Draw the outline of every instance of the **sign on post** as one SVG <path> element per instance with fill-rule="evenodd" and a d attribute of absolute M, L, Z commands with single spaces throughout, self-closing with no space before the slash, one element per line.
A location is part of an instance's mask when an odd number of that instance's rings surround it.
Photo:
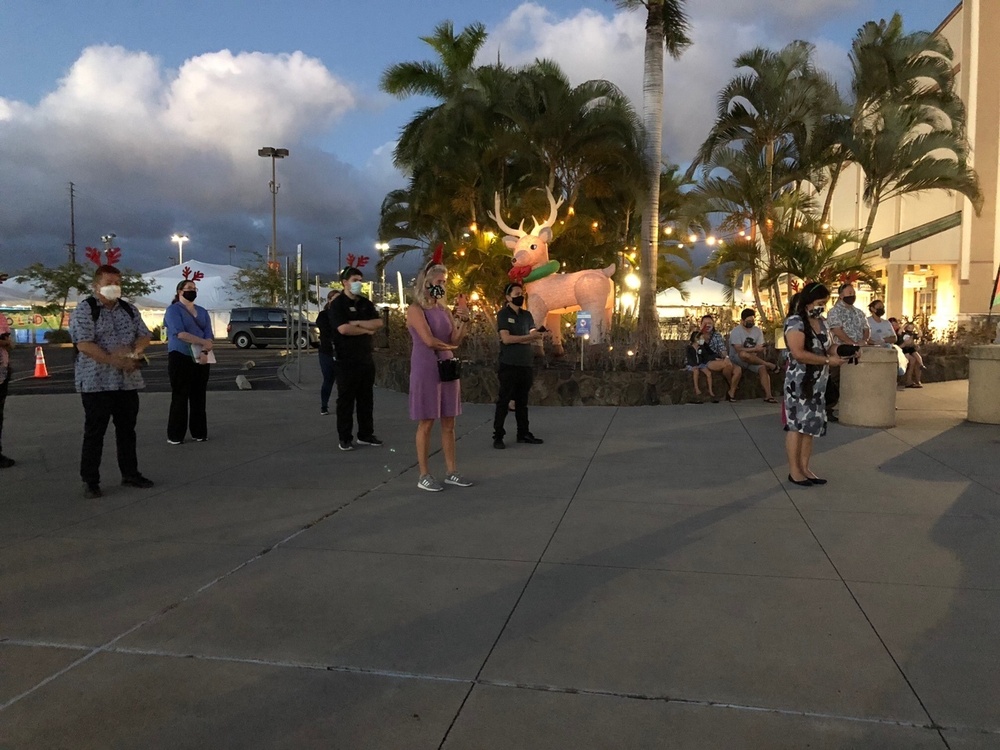
<path fill-rule="evenodd" d="M 589 337 L 591 330 L 591 321 L 592 317 L 590 312 L 582 311 L 577 311 L 576 318 L 575 335 L 578 337 Z"/>

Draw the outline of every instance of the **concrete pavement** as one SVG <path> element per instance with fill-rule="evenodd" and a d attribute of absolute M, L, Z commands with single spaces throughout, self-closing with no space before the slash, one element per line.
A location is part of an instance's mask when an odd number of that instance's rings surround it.
<path fill-rule="evenodd" d="M 888 431 L 834 427 L 818 444 L 814 466 L 831 484 L 805 489 L 788 484 L 777 407 L 754 402 L 635 408 L 532 408 L 532 429 L 546 445 L 491 449 L 491 407 L 469 404 L 459 422 L 459 467 L 477 486 L 434 494 L 419 491 L 405 394 L 376 392 L 376 431 L 386 446 L 338 452 L 334 417 L 319 417 L 315 357 L 303 362 L 303 390 L 209 394 L 210 442 L 170 447 L 165 442 L 167 394 L 145 396 L 140 417 L 140 468 L 158 484 L 150 491 L 120 488 L 110 440 L 104 462 L 106 497 L 85 502 L 76 473 L 83 412 L 76 396 L 11 396 L 3 444 L 20 465 L 0 474 L 0 748 L 587 748 L 1000 748 L 1000 644 L 999 428 L 963 423 L 965 383 L 953 381 L 899 393 L 898 427 Z"/>

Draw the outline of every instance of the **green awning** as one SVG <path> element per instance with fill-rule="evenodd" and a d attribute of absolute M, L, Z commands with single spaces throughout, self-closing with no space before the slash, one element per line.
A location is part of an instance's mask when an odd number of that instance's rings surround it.
<path fill-rule="evenodd" d="M 893 251 L 961 225 L 962 211 L 951 214 L 894 235 L 875 243 L 870 243 L 866 249 L 866 255 L 880 250 L 882 258 L 889 258 Z"/>

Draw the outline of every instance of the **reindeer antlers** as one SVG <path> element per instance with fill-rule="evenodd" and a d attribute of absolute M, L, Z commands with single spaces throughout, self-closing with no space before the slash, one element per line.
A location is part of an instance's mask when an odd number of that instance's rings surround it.
<path fill-rule="evenodd" d="M 487 215 L 496 223 L 501 230 L 512 236 L 519 237 L 525 237 L 528 233 L 523 230 L 523 219 L 518 229 L 514 229 L 505 224 L 501 217 L 502 217 L 500 206 L 500 198 L 499 193 L 495 193 L 495 214 L 487 211 Z"/>
<path fill-rule="evenodd" d="M 546 227 L 551 228 L 554 224 L 558 215 L 558 209 L 565 200 L 562 196 L 557 203 L 550 189 L 546 185 L 546 192 L 550 208 L 550 212 L 549 216 L 544 223 L 540 223 L 532 216 L 535 226 L 530 234 L 537 235 L 539 230 Z"/>
<path fill-rule="evenodd" d="M 182 277 L 186 280 L 197 282 L 204 278 L 204 273 L 201 271 L 194 271 L 192 274 L 192 270 L 189 266 L 185 266 L 182 270 Z"/>
<path fill-rule="evenodd" d="M 497 223 L 498 227 L 509 235 L 517 237 L 523 237 L 529 234 L 537 236 L 538 232 L 544 228 L 550 228 L 554 225 L 558 215 L 558 210 L 565 200 L 562 196 L 557 202 L 550 189 L 546 186 L 546 192 L 550 208 L 549 216 L 544 222 L 540 223 L 532 216 L 535 225 L 530 233 L 523 230 L 523 219 L 518 229 L 514 229 L 505 224 L 501 217 L 499 193 L 495 193 L 495 213 L 487 211 L 487 215 Z"/>

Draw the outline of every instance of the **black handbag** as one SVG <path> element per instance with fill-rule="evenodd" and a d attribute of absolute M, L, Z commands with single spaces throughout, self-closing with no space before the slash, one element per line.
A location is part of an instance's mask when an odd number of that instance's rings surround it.
<path fill-rule="evenodd" d="M 442 382 L 450 382 L 460 379 L 461 375 L 461 360 L 457 358 L 451 358 L 449 359 L 438 359 L 437 363 L 438 367 L 439 380 Z"/>

